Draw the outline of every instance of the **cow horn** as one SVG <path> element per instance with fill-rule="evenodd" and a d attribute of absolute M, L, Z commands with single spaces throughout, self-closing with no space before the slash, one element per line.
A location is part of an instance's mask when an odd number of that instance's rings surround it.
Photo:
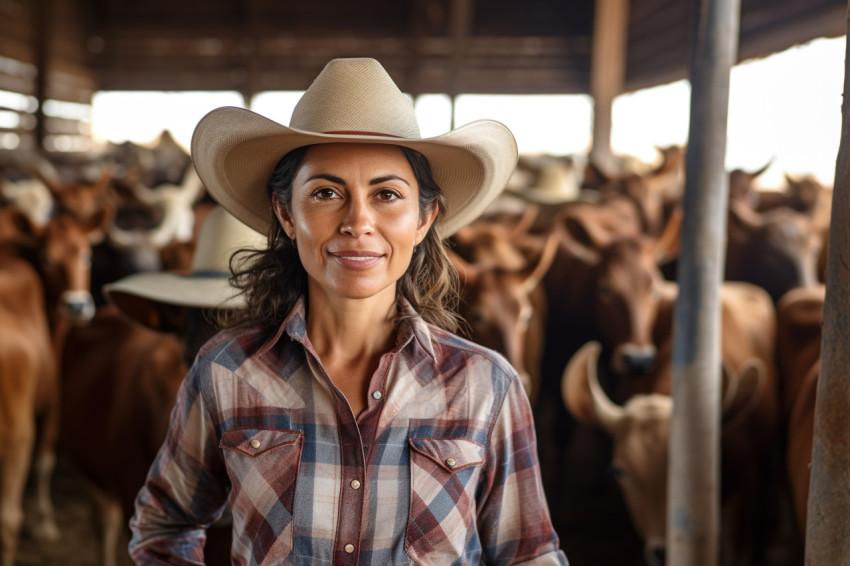
<path fill-rule="evenodd" d="M 549 234 L 546 240 L 540 257 L 537 264 L 529 275 L 523 282 L 521 288 L 526 295 L 531 293 L 539 284 L 551 266 L 557 252 L 558 244 L 557 237 L 554 232 Z"/>
<path fill-rule="evenodd" d="M 586 424 L 598 423 L 608 431 L 622 419 L 623 409 L 611 401 L 602 389 L 598 381 L 597 364 L 601 347 L 601 343 L 594 341 L 590 341 L 580 348 L 570 359 L 564 371 L 562 378 L 562 396 L 565 404 L 570 411 L 577 419 Z"/>
<path fill-rule="evenodd" d="M 462 284 L 469 284 L 474 281 L 477 274 L 477 271 L 474 266 L 466 261 L 457 253 L 447 249 L 446 251 L 451 263 L 459 274 Z"/>
<path fill-rule="evenodd" d="M 510 230 L 508 238 L 512 240 L 528 232 L 531 227 L 538 216 L 540 211 L 540 206 L 533 203 L 528 203 L 525 207 L 522 215 L 515 226 Z"/>

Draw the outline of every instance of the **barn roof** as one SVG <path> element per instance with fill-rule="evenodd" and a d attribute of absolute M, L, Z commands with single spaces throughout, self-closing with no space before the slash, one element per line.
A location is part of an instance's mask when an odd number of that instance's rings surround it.
<path fill-rule="evenodd" d="M 268 90 L 304 90 L 330 58 L 367 55 L 379 59 L 404 91 L 411 93 L 503 93 L 508 94 L 589 93 L 594 25 L 595 0 L 314 0 L 296 2 L 275 0 L 1 0 L 0 5 L 0 92 L 20 93 L 42 103 L 52 100 L 90 104 L 93 93 L 99 90 L 237 90 L 248 96 Z M 690 19 L 695 0 L 624 0 L 628 13 L 624 88 L 625 92 L 687 78 Z M 846 0 L 741 0 L 739 60 L 766 55 L 815 38 L 840 36 L 846 32 Z M 0 111 L 21 114 L 18 125 L 0 124 L 0 150 L 8 133 L 25 141 L 18 147 L 32 147 L 32 140 L 79 136 L 82 127 L 73 116 L 44 118 L 41 105 L 0 97 Z"/>
<path fill-rule="evenodd" d="M 369 56 L 380 59 L 404 90 L 413 93 L 587 93 L 590 88 L 590 62 L 595 0 L 342 0 L 283 1 L 275 0 L 89 0 L 66 0 L 82 10 L 87 65 L 93 70 L 97 89 L 209 90 L 230 89 L 246 92 L 305 89 L 330 57 Z M 630 0 L 625 88 L 631 90 L 687 77 L 690 20 L 693 0 Z M 746 59 L 769 54 L 816 37 L 845 34 L 847 4 L 845 0 L 741 0 L 739 59 Z M 55 4 L 61 0 L 37 0 L 35 4 Z"/>

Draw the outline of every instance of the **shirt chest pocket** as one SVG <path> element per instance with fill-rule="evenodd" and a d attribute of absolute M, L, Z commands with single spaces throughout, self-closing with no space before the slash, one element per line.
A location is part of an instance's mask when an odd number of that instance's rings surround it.
<path fill-rule="evenodd" d="M 237 428 L 226 431 L 222 436 L 220 443 L 231 484 L 230 502 L 234 512 L 234 519 L 238 516 L 243 517 L 249 525 L 254 520 L 271 516 L 276 518 L 275 524 L 269 525 L 278 536 L 291 524 L 295 491 L 303 444 L 303 434 L 298 431 L 256 428 Z"/>
<path fill-rule="evenodd" d="M 479 443 L 463 438 L 413 438 L 409 440 L 411 466 L 410 470 L 411 486 L 410 512 L 406 536 L 406 549 L 410 558 L 431 563 L 450 563 L 462 556 L 466 545 L 475 530 L 476 505 L 474 496 L 484 459 L 484 449 Z"/>

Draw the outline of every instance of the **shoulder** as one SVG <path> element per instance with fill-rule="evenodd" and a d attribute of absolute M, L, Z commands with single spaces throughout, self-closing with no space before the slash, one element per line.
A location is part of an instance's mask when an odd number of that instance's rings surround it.
<path fill-rule="evenodd" d="M 221 330 L 206 342 L 198 351 L 198 361 L 224 366 L 232 370 L 238 368 L 246 360 L 260 351 L 270 338 L 271 330 L 259 327 L 235 327 Z"/>
<path fill-rule="evenodd" d="M 468 371 L 464 373 L 470 373 L 492 380 L 497 389 L 507 389 L 512 382 L 519 379 L 516 371 L 502 354 L 438 327 L 428 325 L 431 343 L 437 364 L 440 373 L 456 373 L 459 368 Z"/>

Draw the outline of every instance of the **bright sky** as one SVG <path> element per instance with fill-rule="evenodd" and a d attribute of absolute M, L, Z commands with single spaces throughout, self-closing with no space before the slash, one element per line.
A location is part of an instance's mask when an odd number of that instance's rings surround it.
<path fill-rule="evenodd" d="M 784 173 L 816 175 L 827 186 L 833 183 L 841 126 L 841 110 L 844 69 L 845 37 L 819 40 L 734 67 L 731 74 L 726 168 L 757 170 L 772 159 L 772 165 L 760 179 L 763 187 L 781 187 Z M 464 95 L 457 98 L 456 123 L 461 125 L 480 118 L 496 119 L 506 124 L 514 133 L 521 153 L 586 154 L 590 147 L 592 103 L 587 95 L 504 96 Z M 188 147 L 194 126 L 207 111 L 226 105 L 242 106 L 242 97 L 236 92 L 154 93 L 98 92 L 93 100 L 92 123 L 95 137 L 119 143 L 128 140 L 143 144 L 157 138 L 164 128 L 171 130 L 177 140 Z M 656 147 L 687 143 L 691 87 L 685 80 L 617 97 L 613 106 L 612 151 L 651 162 L 657 158 Z M 423 137 L 442 134 L 450 128 L 450 102 L 445 95 L 423 95 L 417 100 L 416 109 Z M 255 97 L 252 110 L 287 125 L 300 92 L 268 92 Z"/>

